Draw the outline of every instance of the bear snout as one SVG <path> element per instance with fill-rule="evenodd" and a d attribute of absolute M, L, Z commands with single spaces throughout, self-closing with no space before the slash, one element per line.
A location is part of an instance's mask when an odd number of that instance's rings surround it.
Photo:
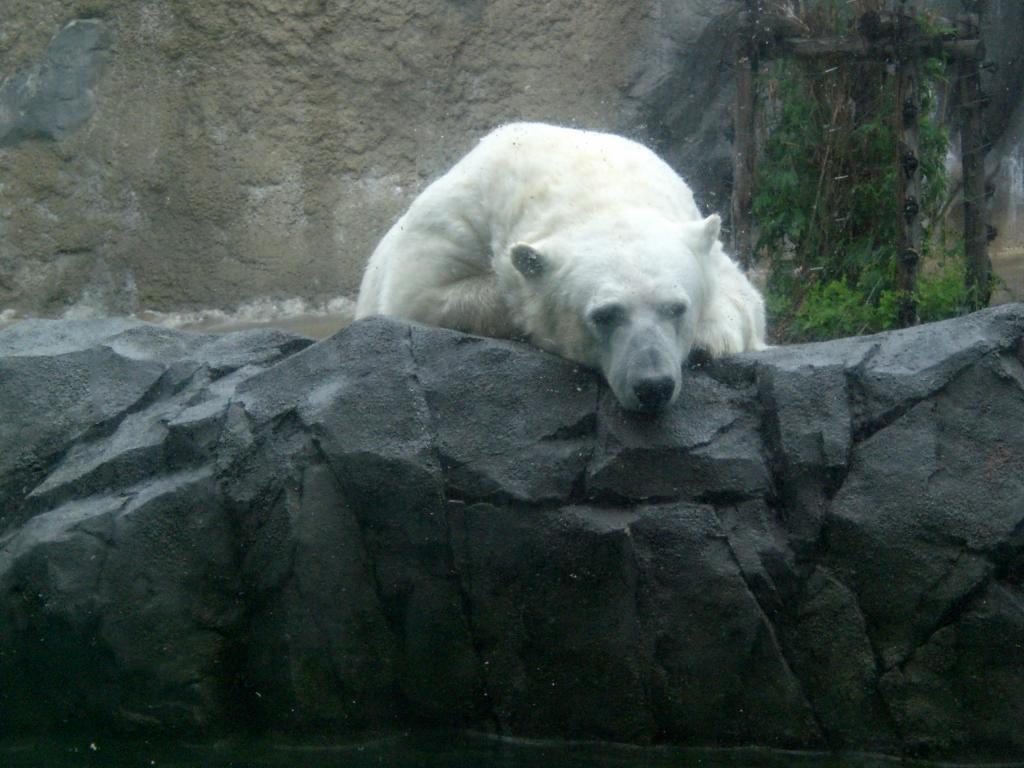
<path fill-rule="evenodd" d="M 633 392 L 642 410 L 649 411 L 659 410 L 665 407 L 672 401 L 675 390 L 675 382 L 671 376 L 650 376 L 639 380 L 633 386 Z"/>

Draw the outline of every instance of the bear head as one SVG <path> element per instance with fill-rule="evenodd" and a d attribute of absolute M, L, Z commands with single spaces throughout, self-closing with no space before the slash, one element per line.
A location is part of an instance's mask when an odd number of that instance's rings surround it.
<path fill-rule="evenodd" d="M 709 261 L 720 230 L 720 218 L 716 215 L 686 224 L 635 210 L 628 216 L 576 226 L 553 228 L 558 234 L 517 242 L 509 248 L 504 269 L 497 271 L 514 320 L 531 342 L 551 352 L 600 370 L 623 408 L 635 411 L 659 411 L 671 405 L 679 394 L 682 367 L 693 346 L 709 290 Z"/>

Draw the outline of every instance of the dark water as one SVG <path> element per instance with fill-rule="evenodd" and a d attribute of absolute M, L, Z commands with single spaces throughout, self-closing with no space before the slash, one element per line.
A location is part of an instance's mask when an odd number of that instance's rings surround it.
<path fill-rule="evenodd" d="M 300 742 L 287 740 L 229 741 L 217 743 L 167 743 L 102 739 L 88 740 L 0 742 L 0 765 L 4 768 L 54 768 L 96 766 L 107 768 L 145 767 L 180 768 L 242 768 L 248 766 L 272 768 L 714 768 L 886 768 L 939 765 L 874 756 L 784 752 L 760 749 L 702 750 L 666 748 L 647 748 L 600 744 L 574 744 L 503 740 L 484 736 L 460 734 L 435 735 L 395 736 L 357 742 L 337 743 Z"/>

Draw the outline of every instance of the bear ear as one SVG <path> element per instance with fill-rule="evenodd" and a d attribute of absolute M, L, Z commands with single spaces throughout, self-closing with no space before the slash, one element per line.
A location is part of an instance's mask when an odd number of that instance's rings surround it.
<path fill-rule="evenodd" d="M 694 224 L 692 231 L 697 253 L 704 254 L 709 252 L 719 237 L 721 229 L 721 217 L 717 214 L 712 214 L 705 219 Z"/>
<path fill-rule="evenodd" d="M 521 243 L 514 246 L 511 250 L 511 258 L 513 266 L 523 275 L 529 279 L 536 278 L 545 271 L 546 265 L 544 257 L 535 249 L 528 245 Z"/>

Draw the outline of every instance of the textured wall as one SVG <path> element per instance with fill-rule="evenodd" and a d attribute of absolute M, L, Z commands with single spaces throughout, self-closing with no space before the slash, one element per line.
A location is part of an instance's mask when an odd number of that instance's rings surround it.
<path fill-rule="evenodd" d="M 537 118 L 627 131 L 636 121 L 623 96 L 639 68 L 638 57 L 653 24 L 644 1 L 547 2 L 460 0 L 341 2 L 100 0 L 73 2 L 14 2 L 0 42 L 0 199 L 0 306 L 54 314 L 81 300 L 116 310 L 224 305 L 261 295 L 324 298 L 355 290 L 363 263 L 374 243 L 413 194 L 492 126 L 514 118 Z M 93 17 L 94 41 L 63 26 L 77 17 Z M 69 121 L 54 108 L 67 95 L 75 108 Z M 24 81 L 43 82 L 43 89 L 27 93 Z M 26 101 L 33 105 L 27 118 L 15 117 Z"/>

